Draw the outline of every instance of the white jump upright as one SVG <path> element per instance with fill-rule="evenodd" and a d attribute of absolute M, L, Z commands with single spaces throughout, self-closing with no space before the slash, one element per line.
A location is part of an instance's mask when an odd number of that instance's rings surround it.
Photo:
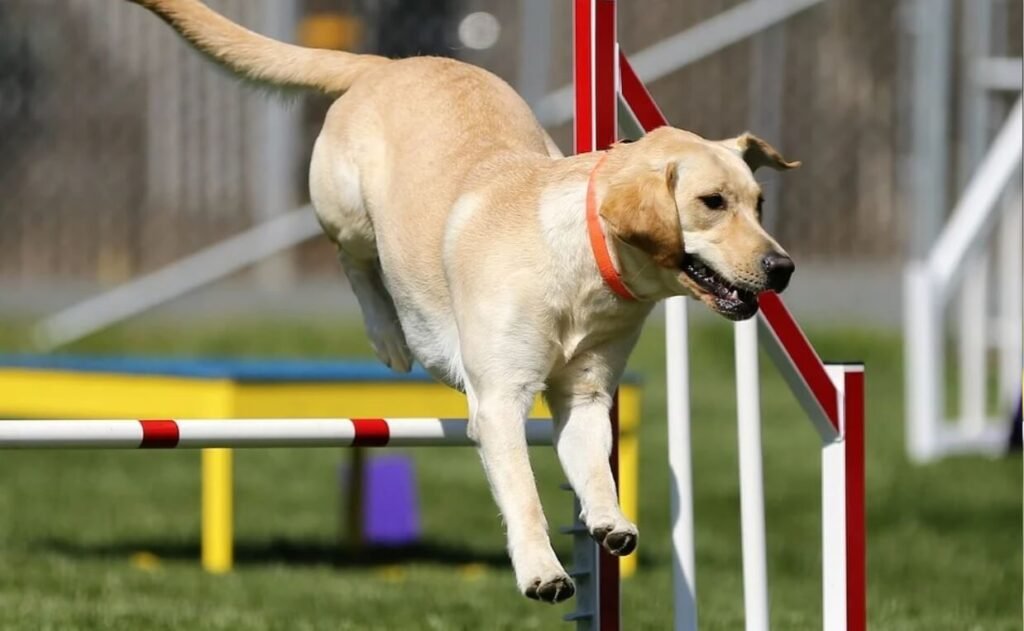
<path fill-rule="evenodd" d="M 691 441 L 687 314 L 686 298 L 676 296 L 666 302 L 666 337 L 667 425 L 668 458 L 671 489 L 670 507 L 674 595 L 675 601 L 674 624 L 676 629 L 696 629 L 697 619 L 695 578 L 695 555 L 692 480 L 692 445 Z"/>
<path fill-rule="evenodd" d="M 756 321 L 748 320 L 734 324 L 736 383 L 738 460 L 740 472 L 741 527 L 745 620 L 747 631 L 766 631 L 769 627 L 769 612 L 762 456 L 758 348 L 758 333 Z"/>

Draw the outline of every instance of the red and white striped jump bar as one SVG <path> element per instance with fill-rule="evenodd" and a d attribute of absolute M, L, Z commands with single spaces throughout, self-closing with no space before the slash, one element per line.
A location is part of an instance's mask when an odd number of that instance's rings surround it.
<path fill-rule="evenodd" d="M 0 420 L 0 449 L 59 449 L 72 448 L 147 449 L 194 448 L 347 447 L 470 446 L 476 445 L 467 435 L 467 421 L 462 419 L 418 418 L 386 419 L 382 418 L 356 418 L 352 419 L 284 419 L 182 420 L 160 419 L 120 420 Z M 532 420 L 526 423 L 527 442 L 532 445 L 551 445 L 553 433 L 551 420 Z"/>

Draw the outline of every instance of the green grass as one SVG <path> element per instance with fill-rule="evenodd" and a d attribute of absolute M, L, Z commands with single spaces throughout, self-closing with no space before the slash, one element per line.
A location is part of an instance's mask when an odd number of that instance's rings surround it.
<path fill-rule="evenodd" d="M 470 451 L 416 450 L 425 533 L 423 545 L 406 553 L 349 553 L 338 546 L 338 468 L 345 455 L 335 450 L 251 450 L 236 455 L 237 572 L 211 577 L 198 569 L 198 454 L 186 452 L 0 452 L 0 629 L 557 629 L 572 605 L 544 606 L 518 597 L 503 549 L 502 529 L 476 456 Z M 1017 629 L 1021 619 L 1021 460 L 962 458 L 922 467 L 910 466 L 903 455 L 900 344 L 896 337 L 871 332 L 830 330 L 811 335 L 823 357 L 867 361 L 868 434 L 869 619 L 874 629 Z M 695 498 L 699 610 L 703 629 L 741 629 L 743 619 L 731 340 L 727 326 L 703 326 L 692 333 Z M 818 449 L 814 432 L 766 359 L 762 397 L 771 608 L 774 629 L 820 629 L 820 534 Z M 671 618 L 664 374 L 660 327 L 650 326 L 631 363 L 646 381 L 642 435 L 640 570 L 624 587 L 623 606 L 625 629 L 666 629 Z M 357 328 L 321 322 L 231 323 L 181 331 L 166 325 L 134 325 L 86 340 L 73 350 L 192 354 L 367 355 L 368 347 Z M 549 450 L 535 449 L 532 454 L 551 526 L 567 523 L 570 511 L 557 463 Z M 18 326 L 0 327 L 0 350 L 23 347 Z M 568 538 L 559 536 L 555 542 L 562 559 L 568 559 Z M 138 551 L 156 555 L 155 564 L 132 561 Z"/>

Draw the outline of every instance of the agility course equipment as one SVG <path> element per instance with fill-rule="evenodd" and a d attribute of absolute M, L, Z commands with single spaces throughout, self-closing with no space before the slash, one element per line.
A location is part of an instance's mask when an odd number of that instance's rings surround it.
<path fill-rule="evenodd" d="M 224 419 L 50 420 L 5 421 L 0 424 L 0 448 L 43 449 L 95 448 L 124 449 L 319 447 L 410 447 L 474 446 L 473 441 L 466 434 L 467 421 L 463 419 L 422 418 L 296 419 Z M 529 422 L 526 427 L 527 442 L 531 445 L 550 444 L 552 437 L 552 428 L 549 422 Z"/>
<path fill-rule="evenodd" d="M 60 449 L 83 448 L 127 449 L 205 449 L 214 453 L 226 448 L 280 447 L 466 447 L 474 444 L 467 434 L 468 422 L 464 419 L 416 418 L 394 419 L 365 418 L 361 419 L 293 419 L 181 420 L 165 419 L 109 420 L 48 420 L 0 421 L 0 449 Z M 577 631 L 617 631 L 619 627 L 619 572 L 609 571 L 599 557 L 607 555 L 591 537 L 586 527 L 579 519 L 580 503 L 575 499 L 573 506 L 573 524 L 561 530 L 574 538 L 572 575 L 577 586 L 577 608 L 565 618 L 575 622 Z M 531 445 L 551 445 L 553 433 L 551 421 L 526 422 L 527 443 Z M 613 448 L 611 464 L 615 470 L 617 449 Z"/>
<path fill-rule="evenodd" d="M 998 454 L 1006 451 L 1009 432 L 1006 421 L 1021 400 L 1022 348 L 1022 270 L 1021 113 L 1022 61 L 1003 25 L 1011 19 L 1007 3 L 983 0 L 955 4 L 952 0 L 916 0 L 910 4 L 914 25 L 908 167 L 906 171 L 910 256 L 904 267 L 905 444 L 908 456 L 918 463 L 958 454 Z M 946 406 L 947 370 L 955 369 L 958 397 L 953 406 Z M 991 397 L 989 385 L 993 372 L 999 390 Z M 996 355 L 996 366 L 990 366 L 990 355 Z"/>
<path fill-rule="evenodd" d="M 937 240 L 921 260 L 911 261 L 905 269 L 905 314 L 907 409 L 907 450 L 912 459 L 922 463 L 955 453 L 998 453 L 1005 450 L 1008 435 L 1004 417 L 990 420 L 987 409 L 987 352 L 992 345 L 999 351 L 998 376 L 1001 412 L 1005 414 L 1020 400 L 1019 377 L 1021 373 L 1022 340 L 1021 333 L 1021 198 L 1018 186 L 1022 152 L 1022 101 L 1018 99 L 966 188 Z M 945 375 L 945 309 L 959 288 L 961 292 L 958 353 L 960 376 L 960 406 L 952 422 L 946 419 L 943 386 Z M 987 256 L 984 247 L 998 221 L 1003 221 L 999 247 L 998 284 L 999 306 L 996 318 L 989 319 Z M 1005 205 L 998 203 L 1007 188 L 1014 191 Z M 990 339 L 989 327 L 996 329 Z"/>
<path fill-rule="evenodd" d="M 767 292 L 759 297 L 761 323 L 767 348 L 822 439 L 822 478 L 823 620 L 825 630 L 860 630 L 866 627 L 864 499 L 864 376 L 862 364 L 824 365 L 778 296 Z M 574 11 L 575 148 L 578 153 L 608 148 L 616 139 L 620 126 L 629 138 L 669 124 L 626 57 L 617 47 L 615 0 L 575 0 Z M 697 629 L 687 353 L 687 309 L 684 297 L 669 299 L 666 310 L 666 350 L 669 403 L 669 460 L 673 485 L 672 508 L 675 622 L 676 630 Z M 769 619 L 761 462 L 757 324 L 753 320 L 735 324 L 742 533 L 746 627 L 750 631 L 769 628 Z"/>
<path fill-rule="evenodd" d="M 357 490 L 356 485 L 360 483 L 347 477 L 356 474 L 357 463 L 350 462 L 348 467 L 339 467 L 340 477 L 345 478 L 344 488 L 348 488 L 349 502 L 361 507 L 361 523 L 350 526 L 350 532 L 360 532 L 362 536 L 360 543 L 376 546 L 397 547 L 414 544 L 422 538 L 422 532 L 419 505 L 416 489 L 414 462 L 407 455 L 395 454 L 369 459 L 363 465 L 362 483 Z"/>
<path fill-rule="evenodd" d="M 426 413 L 444 419 L 465 416 L 465 398 L 459 393 L 435 381 L 419 368 L 408 374 L 397 374 L 377 363 L 354 361 L 166 358 L 13 355 L 0 357 L 0 418 L 112 418 L 153 417 L 229 419 L 252 418 L 413 417 Z M 202 451 L 202 561 L 204 569 L 216 573 L 230 571 L 233 564 L 233 456 L 229 448 Z M 641 412 L 639 382 L 627 375 L 620 388 L 621 422 L 619 440 L 621 463 L 620 502 L 628 519 L 637 523 L 638 432 Z M 343 514 L 350 545 L 358 545 L 371 497 L 361 496 L 364 459 L 358 447 L 351 451 L 353 464 L 347 486 L 349 500 Z M 626 577 L 636 570 L 636 557 L 627 557 L 621 566 Z M 551 415 L 539 399 L 530 415 L 541 419 Z"/>

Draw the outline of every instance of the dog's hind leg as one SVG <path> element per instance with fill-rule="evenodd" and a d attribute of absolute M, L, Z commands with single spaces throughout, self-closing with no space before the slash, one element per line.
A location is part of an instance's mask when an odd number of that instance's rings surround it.
<path fill-rule="evenodd" d="M 398 372 L 407 372 L 411 370 L 413 359 L 409 348 L 395 307 L 391 297 L 383 283 L 378 260 L 361 260 L 347 254 L 343 248 L 339 248 L 339 259 L 360 305 L 366 330 L 378 358 L 386 365 Z"/>
<path fill-rule="evenodd" d="M 366 330 L 376 354 L 383 363 L 399 372 L 409 372 L 413 359 L 392 298 L 383 281 L 372 222 L 366 210 L 356 165 L 341 152 L 333 149 L 322 135 L 314 147 L 310 171 L 310 193 L 317 216 L 326 234 L 337 245 L 341 264 L 360 305 Z"/>

